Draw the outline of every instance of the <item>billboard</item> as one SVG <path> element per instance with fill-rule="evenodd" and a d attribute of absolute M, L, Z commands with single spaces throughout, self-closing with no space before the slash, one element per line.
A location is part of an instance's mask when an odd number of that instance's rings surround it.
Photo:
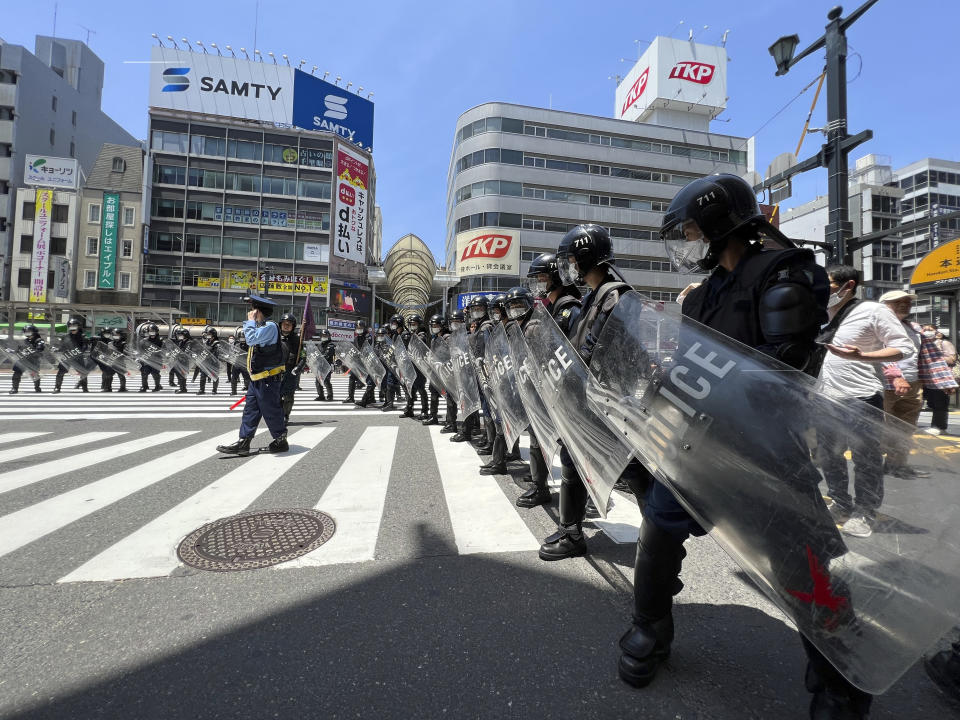
<path fill-rule="evenodd" d="M 269 292 L 276 294 L 327 294 L 327 277 L 323 275 L 309 275 L 271 274 L 269 281 Z M 259 293 L 265 292 L 264 274 L 253 271 L 233 270 L 235 271 L 224 271 L 222 279 L 218 278 L 197 278 L 198 286 L 211 288 L 220 287 L 226 290 L 252 291 L 255 285 Z M 201 281 L 207 283 L 201 285 Z"/>
<path fill-rule="evenodd" d="M 368 291 L 336 285 L 330 285 L 330 311 L 337 312 L 355 313 L 369 318 L 371 311 L 371 295 Z"/>
<path fill-rule="evenodd" d="M 336 134 L 347 141 L 368 149 L 372 148 L 373 128 L 373 103 L 343 88 L 286 65 L 192 52 L 163 47 L 153 47 L 151 57 L 149 106 L 276 123 Z"/>
<path fill-rule="evenodd" d="M 119 195 L 114 193 L 103 193 L 103 209 L 99 252 L 98 289 L 115 289 L 117 250 L 117 237 L 119 213 Z"/>
<path fill-rule="evenodd" d="M 726 52 L 724 48 L 660 36 L 656 37 L 641 57 L 617 87 L 615 97 L 614 118 L 632 121 L 645 121 L 655 109 L 671 109 L 716 117 L 726 106 Z"/>
<path fill-rule="evenodd" d="M 78 178 L 77 160 L 73 158 L 63 158 L 40 155 L 27 154 L 25 158 L 24 177 L 24 185 L 29 186 L 54 187 L 77 190 Z"/>
<path fill-rule="evenodd" d="M 33 236 L 34 240 L 31 262 L 30 302 L 46 302 L 47 282 L 49 262 L 49 246 L 51 232 L 53 197 L 54 191 L 49 189 L 38 189 L 36 193 Z"/>
<path fill-rule="evenodd" d="M 457 254 L 456 269 L 458 277 L 481 275 L 519 276 L 520 264 L 520 248 L 519 231 L 508 229 L 486 227 L 460 233 L 456 237 Z"/>
<path fill-rule="evenodd" d="M 462 293 L 458 294 L 457 305 L 457 310 L 465 311 L 472 300 L 477 297 L 486 297 L 488 301 L 494 300 L 499 293 L 495 292 L 471 292 L 469 293 Z"/>
<path fill-rule="evenodd" d="M 364 264 L 366 257 L 366 231 L 368 219 L 367 192 L 369 184 L 369 168 L 365 159 L 341 146 L 337 151 L 336 164 L 336 216 L 333 228 L 333 255 Z"/>

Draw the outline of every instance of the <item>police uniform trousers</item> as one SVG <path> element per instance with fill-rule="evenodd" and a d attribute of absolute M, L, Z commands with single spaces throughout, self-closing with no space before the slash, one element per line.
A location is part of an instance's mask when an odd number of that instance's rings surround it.
<path fill-rule="evenodd" d="M 12 391 L 18 391 L 21 382 L 21 378 L 25 371 L 24 367 L 18 363 L 13 366 L 12 381 Z M 40 392 L 40 379 L 39 373 L 33 381 L 36 392 Z"/>
<path fill-rule="evenodd" d="M 155 389 L 159 390 L 161 386 L 159 369 L 153 367 L 144 363 L 140 367 L 141 385 L 141 389 L 148 389 L 149 382 L 149 378 L 152 377 L 154 381 L 154 385 Z"/>
<path fill-rule="evenodd" d="M 244 391 L 248 390 L 250 384 L 249 375 L 245 368 L 239 364 L 231 365 L 231 369 L 229 372 L 229 378 L 231 386 L 231 394 L 235 394 L 237 391 L 238 380 L 242 377 L 244 382 Z"/>
<path fill-rule="evenodd" d="M 289 418 L 290 413 L 294 404 L 295 394 L 299 380 L 299 375 L 294 375 L 289 370 L 282 373 L 281 390 L 281 400 L 282 410 L 285 418 Z"/>
<path fill-rule="evenodd" d="M 332 370 L 322 379 L 318 376 L 315 377 L 315 382 L 317 394 L 320 398 L 328 401 L 333 400 L 333 389 L 331 380 L 332 374 Z"/>
<path fill-rule="evenodd" d="M 282 376 L 278 374 L 259 380 L 252 380 L 249 384 L 245 398 L 243 415 L 239 434 L 241 438 L 253 438 L 262 416 L 266 423 L 272 437 L 276 438 L 285 435 L 286 427 L 281 402 L 281 394 Z"/>

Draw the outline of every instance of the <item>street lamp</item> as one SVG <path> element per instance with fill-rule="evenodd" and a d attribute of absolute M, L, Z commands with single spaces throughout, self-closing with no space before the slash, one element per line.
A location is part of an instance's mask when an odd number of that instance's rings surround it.
<path fill-rule="evenodd" d="M 777 66 L 777 71 L 776 76 L 784 75 L 788 70 L 796 48 L 799 43 L 799 36 L 796 34 L 787 36 L 783 36 L 776 41 L 769 49 L 770 54 L 773 56 Z"/>

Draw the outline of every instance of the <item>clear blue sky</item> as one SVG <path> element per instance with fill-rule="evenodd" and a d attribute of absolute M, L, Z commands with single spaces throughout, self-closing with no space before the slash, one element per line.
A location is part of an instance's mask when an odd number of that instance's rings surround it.
<path fill-rule="evenodd" d="M 446 179 L 455 122 L 461 113 L 480 103 L 496 100 L 611 117 L 615 74 L 627 71 L 645 44 L 659 33 L 685 38 L 692 27 L 699 42 L 716 43 L 728 28 L 728 108 L 712 126 L 715 132 L 758 137 L 757 168 L 762 174 L 774 155 L 795 149 L 813 94 L 813 87 L 774 118 L 823 68 L 823 50 L 804 60 L 779 79 L 767 48 L 779 35 L 799 33 L 801 49 L 822 34 L 831 2 L 784 0 L 761 2 L 620 2 L 590 1 L 372 2 L 342 3 L 260 0 L 256 47 L 315 65 L 375 92 L 375 162 L 378 176 L 377 201 L 383 208 L 385 249 L 406 232 L 417 233 L 443 262 Z M 854 151 L 851 160 L 869 152 L 889 156 L 895 168 L 926 156 L 960 161 L 956 47 L 960 40 L 960 8 L 953 2 L 882 0 L 850 28 L 848 72 L 849 132 L 872 128 L 875 139 Z M 162 3 L 62 0 L 57 3 L 57 36 L 84 40 L 90 27 L 90 46 L 106 62 L 104 109 L 136 137 L 146 136 L 149 65 L 123 63 L 148 59 L 153 33 L 254 49 L 255 0 L 168 0 Z M 0 36 L 33 50 L 33 35 L 53 33 L 54 0 L 34 0 L 28 3 L 4 3 Z M 826 170 L 814 170 L 795 184 L 790 206 L 826 193 Z M 823 136 L 811 135 L 803 145 L 801 160 L 815 152 Z M 826 98 L 823 92 L 811 125 L 824 125 Z M 844 6 L 847 13 L 859 6 L 857 2 Z"/>

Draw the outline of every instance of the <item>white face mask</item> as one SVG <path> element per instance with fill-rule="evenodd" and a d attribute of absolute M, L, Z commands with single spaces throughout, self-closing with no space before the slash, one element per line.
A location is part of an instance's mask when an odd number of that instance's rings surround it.
<path fill-rule="evenodd" d="M 925 331 L 924 330 L 923 335 L 925 338 L 934 339 L 936 335 L 936 331 Z"/>
<path fill-rule="evenodd" d="M 491 317 L 494 321 L 499 322 L 502 318 L 502 316 L 500 310 L 496 309 L 491 312 Z"/>
<path fill-rule="evenodd" d="M 516 319 L 523 316 L 527 311 L 527 309 L 522 307 L 511 307 L 513 306 L 507 308 L 507 312 L 510 319 Z"/>
<path fill-rule="evenodd" d="M 481 319 L 485 317 L 486 313 L 483 309 L 470 310 L 471 318 L 477 320 Z"/>
<path fill-rule="evenodd" d="M 839 305 L 843 300 L 843 294 L 842 290 L 838 290 L 837 292 L 830 295 L 827 306 L 829 310 Z"/>

